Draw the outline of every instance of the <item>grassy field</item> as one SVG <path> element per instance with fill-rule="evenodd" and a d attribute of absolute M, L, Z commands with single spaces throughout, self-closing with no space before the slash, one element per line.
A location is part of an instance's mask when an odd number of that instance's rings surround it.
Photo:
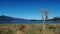
<path fill-rule="evenodd" d="M 42 34 L 42 24 L 0 24 L 0 34 Z M 45 33 L 43 34 L 60 34 L 60 24 L 45 24 L 45 28 L 43 32 Z"/>

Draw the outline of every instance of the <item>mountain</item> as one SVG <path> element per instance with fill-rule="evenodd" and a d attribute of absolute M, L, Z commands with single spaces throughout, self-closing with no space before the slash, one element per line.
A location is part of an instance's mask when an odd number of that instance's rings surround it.
<path fill-rule="evenodd" d="M 41 24 L 42 22 L 42 20 L 31 19 L 31 20 L 19 18 L 15 18 L 13 17 L 3 15 L 1 16 L 0 17 L 0 24 Z M 46 23 L 60 23 L 60 18 L 56 17 L 55 18 L 46 20 Z"/>
<path fill-rule="evenodd" d="M 3 15 L 1 16 L 0 17 L 0 22 L 4 22 L 2 21 L 7 22 L 24 22 L 22 21 L 26 22 L 30 21 L 28 22 L 34 22 L 43 21 L 41 20 L 31 19 L 31 20 L 19 18 L 16 18 L 8 16 Z M 55 17 L 52 19 L 45 20 L 48 21 L 60 21 L 60 17 Z"/>
<path fill-rule="evenodd" d="M 55 17 L 51 20 L 56 21 L 60 21 L 60 17 Z"/>
<path fill-rule="evenodd" d="M 33 19 L 29 20 L 28 19 L 16 18 L 8 16 L 3 15 L 1 16 L 0 17 L 0 21 L 43 21 L 41 20 L 37 20 Z M 60 21 L 60 17 L 55 17 L 53 19 L 49 19 L 46 21 Z"/>
<path fill-rule="evenodd" d="M 26 22 L 26 19 L 19 18 L 15 18 L 7 16 L 2 15 L 1 17 L 0 15 L 0 21 L 6 21 L 11 22 L 16 21 L 14 22 L 18 21 L 16 22 L 20 21 L 24 21 L 25 20 Z"/>

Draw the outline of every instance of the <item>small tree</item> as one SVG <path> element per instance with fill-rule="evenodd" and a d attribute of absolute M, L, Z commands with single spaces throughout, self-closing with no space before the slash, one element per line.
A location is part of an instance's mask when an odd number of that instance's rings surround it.
<path fill-rule="evenodd" d="M 44 21 L 48 19 L 48 13 L 50 13 L 46 10 L 41 10 L 42 16 L 42 28 L 43 32 L 45 28 L 44 22 L 46 22 Z M 44 34 L 44 32 L 42 33 Z"/>

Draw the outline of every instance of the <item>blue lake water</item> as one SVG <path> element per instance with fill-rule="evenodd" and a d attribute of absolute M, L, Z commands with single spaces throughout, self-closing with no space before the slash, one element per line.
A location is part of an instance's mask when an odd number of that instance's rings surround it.
<path fill-rule="evenodd" d="M 0 24 L 42 24 L 42 21 L 22 21 L 20 22 L 0 22 Z M 60 24 L 60 21 L 56 22 L 57 21 L 48 21 L 43 23 L 48 24 Z"/>

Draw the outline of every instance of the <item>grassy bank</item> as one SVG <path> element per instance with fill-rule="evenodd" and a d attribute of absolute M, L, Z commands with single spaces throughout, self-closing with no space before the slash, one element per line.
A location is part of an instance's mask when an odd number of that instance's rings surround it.
<path fill-rule="evenodd" d="M 42 34 L 42 24 L 0 24 L 0 34 Z M 60 24 L 45 24 L 45 28 L 44 33 L 47 34 L 60 34 Z"/>

